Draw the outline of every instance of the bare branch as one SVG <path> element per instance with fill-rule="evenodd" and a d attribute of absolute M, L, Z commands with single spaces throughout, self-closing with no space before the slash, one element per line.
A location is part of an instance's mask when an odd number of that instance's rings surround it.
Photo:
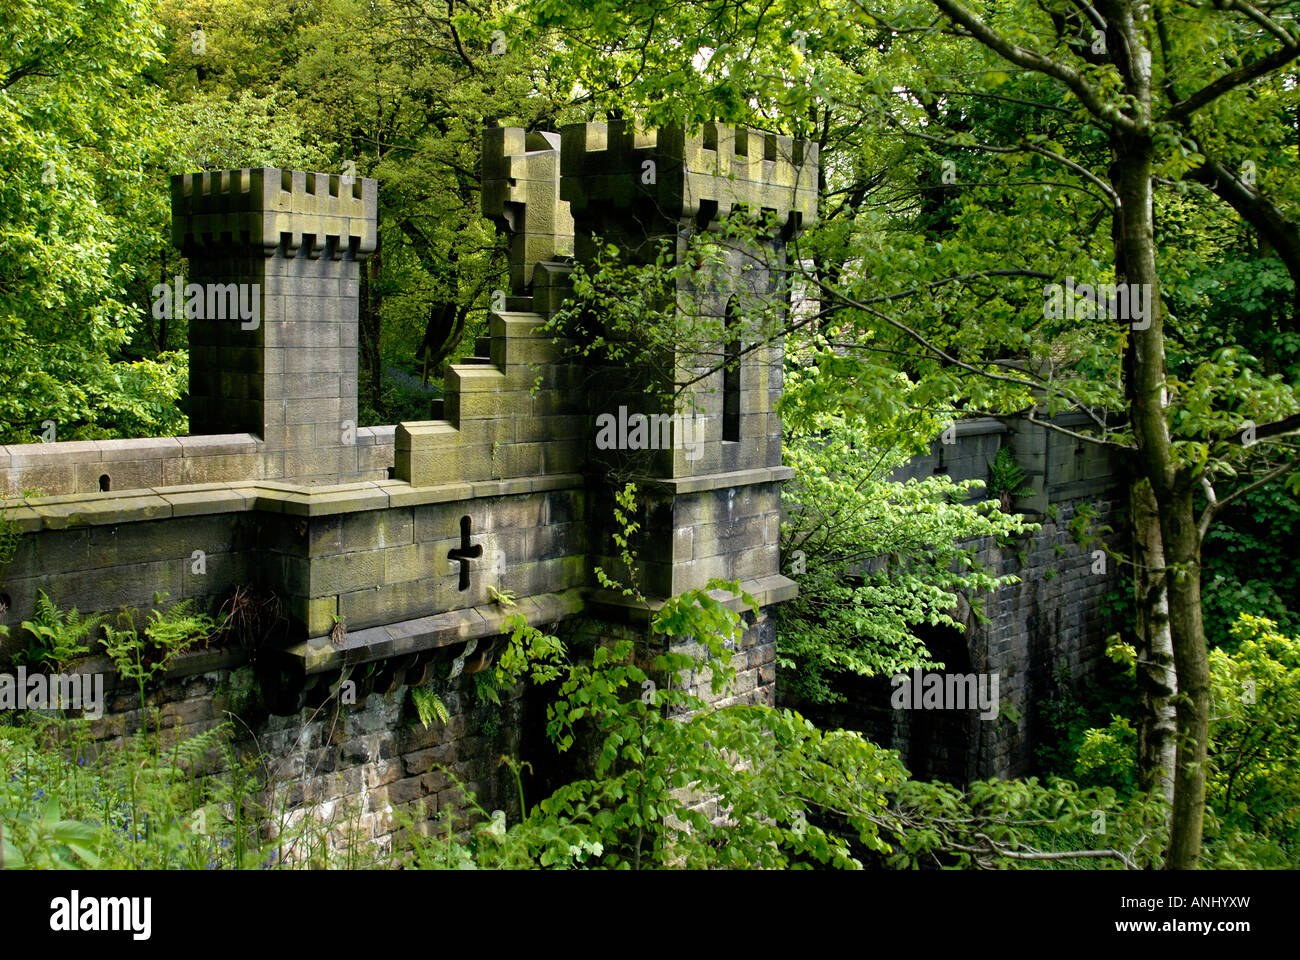
<path fill-rule="evenodd" d="M 1256 480 L 1207 506 L 1206 512 L 1202 514 L 1202 520 L 1208 529 L 1209 520 L 1231 502 L 1271 482 L 1290 470 L 1295 468 L 1296 464 L 1295 460 L 1290 460 L 1272 469 Z"/>
<path fill-rule="evenodd" d="M 1291 45 L 1281 48 L 1266 56 L 1230 71 L 1174 105 L 1160 119 L 1169 122 L 1180 122 L 1197 110 L 1229 92 L 1283 66 L 1300 56 L 1300 42 L 1293 41 Z"/>
<path fill-rule="evenodd" d="M 1125 133 L 1136 134 L 1140 132 L 1138 125 L 1122 113 L 1117 106 L 1105 102 L 1100 95 L 1076 69 L 1013 43 L 990 27 L 978 16 L 955 0 L 931 0 L 935 5 L 953 21 L 964 27 L 981 43 L 1010 62 L 1053 78 L 1064 84 L 1097 119 L 1111 124 Z"/>

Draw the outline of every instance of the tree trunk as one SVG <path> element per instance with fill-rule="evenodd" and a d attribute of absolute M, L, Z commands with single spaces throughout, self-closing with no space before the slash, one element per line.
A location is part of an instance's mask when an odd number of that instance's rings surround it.
<path fill-rule="evenodd" d="M 1115 185 L 1121 202 L 1117 270 L 1125 282 L 1142 284 L 1148 307 L 1144 330 L 1132 329 L 1126 357 L 1126 384 L 1142 476 L 1149 480 L 1157 508 L 1164 558 L 1170 629 L 1176 672 L 1178 732 L 1170 842 L 1166 865 L 1168 869 L 1194 869 L 1198 864 L 1203 830 L 1209 701 L 1208 663 L 1201 611 L 1200 586 L 1200 547 L 1190 477 L 1174 467 L 1165 410 L 1166 376 L 1159 283 L 1155 265 L 1151 200 L 1151 142 L 1149 137 L 1116 135 Z M 1149 542 L 1142 549 L 1149 555 L 1154 552 Z"/>
<path fill-rule="evenodd" d="M 426 387 L 430 377 L 456 349 L 460 343 L 467 321 L 468 309 L 452 301 L 439 301 L 430 305 L 426 328 L 419 351 L 423 364 L 423 379 Z"/>
<path fill-rule="evenodd" d="M 1166 869 L 1192 869 L 1198 865 L 1203 831 L 1209 700 L 1208 665 L 1200 603 L 1200 539 L 1196 524 L 1191 476 L 1174 465 L 1165 411 L 1167 386 L 1159 276 L 1156 270 L 1152 181 L 1154 149 L 1151 114 L 1151 56 L 1144 32 L 1136 22 L 1137 4 L 1127 4 L 1117 8 L 1113 24 L 1123 41 L 1112 48 L 1125 79 L 1125 91 L 1133 103 L 1132 128 L 1113 130 L 1111 178 L 1118 200 L 1114 230 L 1117 280 L 1140 285 L 1147 307 L 1145 317 L 1120 319 L 1130 325 L 1125 384 L 1137 448 L 1139 471 L 1150 482 L 1159 517 L 1165 565 L 1170 629 L 1176 670 L 1178 734 L 1170 837 Z"/>
<path fill-rule="evenodd" d="M 1130 498 L 1133 529 L 1134 595 L 1136 612 L 1137 654 L 1136 672 L 1139 698 L 1138 759 L 1138 781 L 1140 789 L 1147 791 L 1159 789 L 1172 804 L 1176 758 L 1176 709 L 1173 697 L 1177 691 L 1162 537 L 1157 507 L 1149 481 L 1142 479 L 1131 485 Z"/>
<path fill-rule="evenodd" d="M 1200 574 L 1200 535 L 1197 528 L 1192 486 L 1188 481 L 1169 492 L 1159 507 L 1167 567 L 1171 627 L 1179 693 L 1176 699 L 1179 732 L 1171 835 L 1166 869 L 1194 869 L 1199 865 L 1204 820 L 1210 703 L 1210 676 L 1202 613 Z"/>
<path fill-rule="evenodd" d="M 1166 374 L 1159 284 L 1155 267 L 1151 198 L 1151 144 L 1149 138 L 1119 135 L 1114 169 L 1116 190 L 1120 197 L 1116 271 L 1124 282 L 1141 284 L 1148 307 L 1143 329 L 1131 329 L 1126 356 L 1126 386 L 1142 478 L 1149 482 L 1158 517 L 1160 544 L 1151 541 L 1156 525 L 1135 523 L 1134 534 L 1139 553 L 1151 559 L 1163 553 L 1169 631 L 1176 671 L 1178 733 L 1167 869 L 1192 869 L 1198 864 L 1204 815 L 1206 738 L 1208 723 L 1208 669 L 1200 605 L 1199 543 L 1190 484 L 1174 466 L 1165 412 Z M 1147 612 L 1158 618 L 1159 608 Z"/>

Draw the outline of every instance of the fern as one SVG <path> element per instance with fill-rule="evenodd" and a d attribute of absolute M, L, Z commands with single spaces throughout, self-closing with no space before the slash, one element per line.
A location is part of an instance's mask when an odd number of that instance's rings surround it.
<path fill-rule="evenodd" d="M 441 699 L 437 694 L 425 687 L 413 687 L 411 691 L 411 697 L 416 709 L 418 718 L 426 730 L 435 717 L 444 725 L 450 720 L 450 713 Z"/>
<path fill-rule="evenodd" d="M 119 626 L 106 628 L 105 648 L 121 678 L 142 684 L 165 672 L 176 657 L 197 644 L 206 640 L 219 628 L 211 617 L 192 611 L 193 600 L 185 600 L 164 611 L 156 609 L 150 611 L 142 637 L 135 627 L 134 611 L 121 610 L 118 619 Z M 155 604 L 162 605 L 166 594 L 155 594 Z"/>
<path fill-rule="evenodd" d="M 179 741 L 172 750 L 172 762 L 178 770 L 192 772 L 202 767 L 210 755 L 221 751 L 228 738 L 235 734 L 234 724 L 229 721 L 223 721 L 216 726 Z"/>
<path fill-rule="evenodd" d="M 22 621 L 22 627 L 32 637 L 26 647 L 16 652 L 14 659 L 16 664 L 43 664 L 60 670 L 68 663 L 90 653 L 90 645 L 86 642 L 103 620 L 103 616 L 82 617 L 75 607 L 65 612 L 59 609 L 43 591 L 38 591 L 34 620 Z"/>
<path fill-rule="evenodd" d="M 0 585 L 3 584 L 6 571 L 8 566 L 16 554 L 22 535 L 19 531 L 16 523 L 0 512 Z"/>
<path fill-rule="evenodd" d="M 993 461 L 987 461 L 989 468 L 989 478 L 988 487 L 990 495 L 999 496 L 1006 494 L 1013 496 L 1025 496 L 1033 494 L 1032 488 L 1022 486 L 1028 475 L 1016 461 L 1010 448 L 1004 447 L 998 451 Z"/>

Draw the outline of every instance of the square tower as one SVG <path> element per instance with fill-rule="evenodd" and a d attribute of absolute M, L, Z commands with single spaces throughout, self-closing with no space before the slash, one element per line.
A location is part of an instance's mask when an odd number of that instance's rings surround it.
<path fill-rule="evenodd" d="M 781 388 L 783 354 L 779 333 L 789 296 L 786 281 L 787 243 L 816 216 L 818 167 L 817 144 L 715 123 L 688 137 L 682 127 L 643 132 L 627 121 L 566 125 L 561 134 L 561 194 L 573 216 L 576 260 L 590 265 L 608 243 L 619 248 L 626 263 L 652 264 L 667 244 L 673 264 L 686 257 L 692 238 L 708 233 L 722 251 L 722 264 L 698 287 L 679 280 L 674 289 L 661 290 L 661 304 L 705 320 L 704 328 L 717 332 L 716 340 L 669 348 L 674 355 L 654 358 L 649 371 L 612 370 L 597 380 L 592 410 L 622 417 L 624 409 L 648 416 L 678 415 L 672 428 L 688 434 L 657 455 L 648 473 L 667 477 L 700 476 L 781 465 L 780 424 L 774 410 Z M 678 409 L 646 410 L 647 396 L 681 391 Z M 754 232 L 743 237 L 724 230 L 724 220 L 735 215 L 747 221 Z"/>
<path fill-rule="evenodd" d="M 377 233 L 377 181 L 271 168 L 246 169 L 182 175 L 172 177 L 173 241 L 190 262 L 181 297 L 190 332 L 190 430 L 194 435 L 248 432 L 261 438 L 261 479 L 281 479 L 304 483 L 338 483 L 357 474 L 358 316 L 360 265 L 375 249 Z"/>

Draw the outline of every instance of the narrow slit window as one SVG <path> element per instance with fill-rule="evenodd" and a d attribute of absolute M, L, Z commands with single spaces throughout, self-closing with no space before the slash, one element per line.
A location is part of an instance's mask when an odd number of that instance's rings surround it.
<path fill-rule="evenodd" d="M 741 345 L 740 324 L 735 312 L 734 299 L 728 302 L 725 319 L 724 332 L 723 413 L 723 440 L 737 443 L 740 439 L 741 385 Z"/>

